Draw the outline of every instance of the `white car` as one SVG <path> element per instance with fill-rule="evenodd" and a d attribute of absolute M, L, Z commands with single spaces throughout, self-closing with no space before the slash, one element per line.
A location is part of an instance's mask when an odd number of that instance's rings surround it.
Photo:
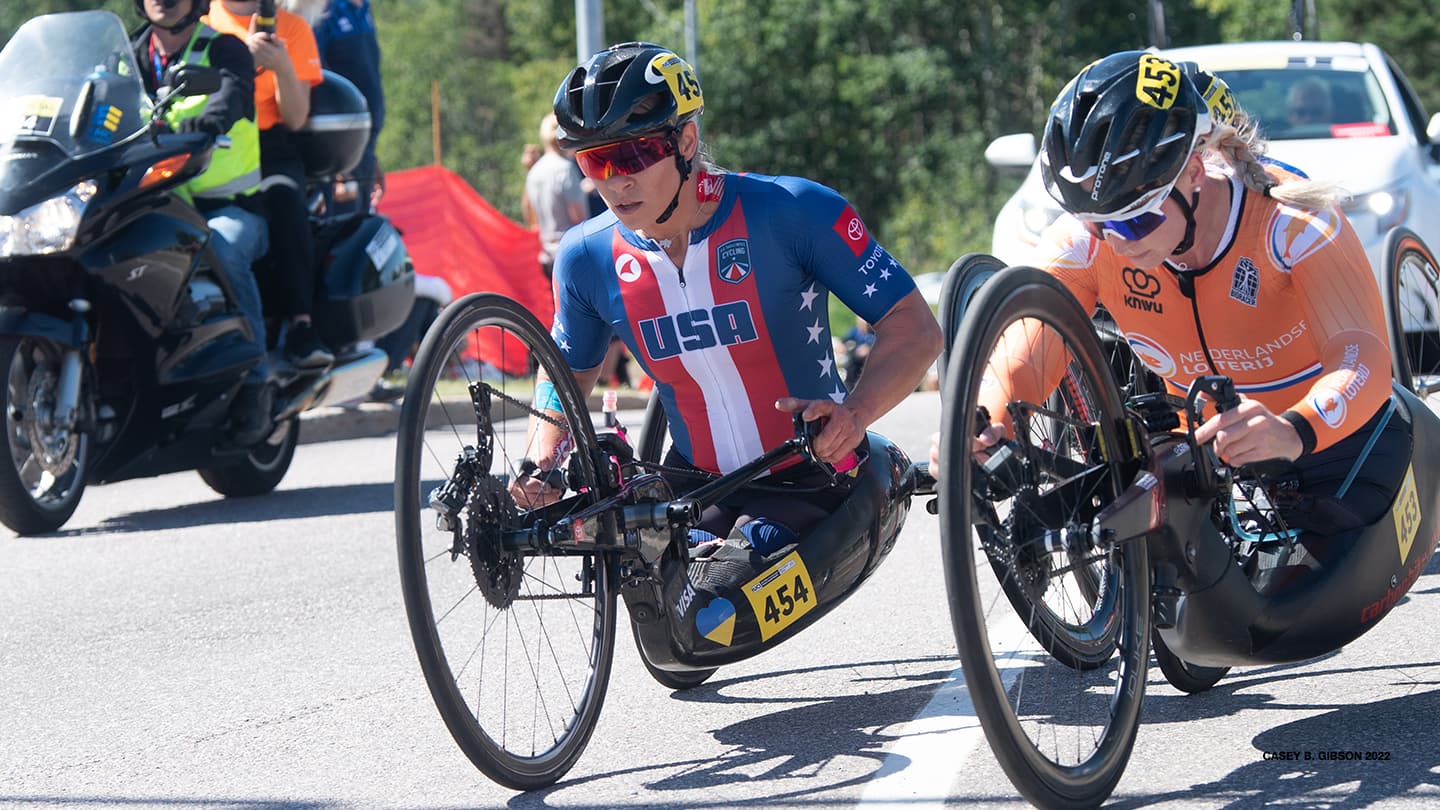
<path fill-rule="evenodd" d="M 1242 109 L 1258 120 L 1270 144 L 1266 155 L 1300 169 L 1314 179 L 1337 182 L 1350 197 L 1341 205 L 1356 229 L 1379 280 L 1385 234 L 1396 225 L 1409 226 L 1431 247 L 1440 245 L 1440 113 L 1429 119 L 1400 67 L 1375 45 L 1343 42 L 1279 41 L 1175 48 L 1159 52 L 1170 60 L 1195 62 L 1225 79 Z M 995 221 L 992 252 L 1007 264 L 1020 263 L 1061 210 L 1042 188 L 1034 134 L 1023 133 L 999 137 L 986 148 L 986 160 L 999 169 L 1030 169 L 1019 190 L 1004 204 Z M 1306 100 L 1296 84 L 1317 85 L 1330 97 L 1328 105 Z M 1294 93 L 1298 113 L 1309 121 L 1292 124 L 1288 105 Z"/>

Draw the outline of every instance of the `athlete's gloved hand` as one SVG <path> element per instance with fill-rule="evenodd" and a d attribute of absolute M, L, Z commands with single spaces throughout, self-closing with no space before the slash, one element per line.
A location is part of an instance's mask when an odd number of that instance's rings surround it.
<path fill-rule="evenodd" d="M 799 412 L 806 422 L 828 417 L 828 421 L 819 435 L 811 445 L 818 460 L 833 465 L 842 462 L 859 444 L 865 436 L 865 426 L 855 412 L 843 403 L 837 403 L 832 400 L 811 400 L 788 397 L 777 400 L 776 410 L 791 413 Z"/>
<path fill-rule="evenodd" d="M 1240 406 L 1210 418 L 1195 431 L 1196 442 L 1203 444 L 1214 439 L 1214 450 L 1221 460 L 1234 467 L 1274 459 L 1295 460 L 1303 453 L 1303 443 L 1292 425 L 1259 402 L 1242 395 Z"/>

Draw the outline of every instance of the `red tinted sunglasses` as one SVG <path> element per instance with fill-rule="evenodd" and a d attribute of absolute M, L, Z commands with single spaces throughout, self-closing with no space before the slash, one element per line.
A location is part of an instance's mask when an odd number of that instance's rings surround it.
<path fill-rule="evenodd" d="M 677 150 L 673 138 L 667 135 L 659 138 L 644 137 L 579 151 L 576 155 L 577 162 L 583 174 L 594 180 L 604 180 L 616 175 L 631 175 L 643 171 L 663 159 L 675 154 Z"/>

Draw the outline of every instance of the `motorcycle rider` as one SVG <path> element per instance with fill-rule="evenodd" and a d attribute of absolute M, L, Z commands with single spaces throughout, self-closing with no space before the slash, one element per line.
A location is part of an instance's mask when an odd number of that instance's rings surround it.
<path fill-rule="evenodd" d="M 259 141 L 253 100 L 254 63 L 246 44 L 234 36 L 220 33 L 199 21 L 209 8 L 209 0 L 134 0 L 135 9 L 147 22 L 131 39 L 146 91 L 155 96 L 170 65 L 184 63 L 217 69 L 222 77 L 222 88 L 212 95 L 183 98 L 166 113 L 166 123 L 176 132 L 202 132 L 230 138 L 230 147 L 215 149 L 207 169 L 180 189 L 206 217 L 212 233 L 211 244 L 222 271 L 261 349 L 262 361 L 252 368 L 236 396 L 231 413 L 232 439 L 239 445 L 251 445 L 264 437 L 271 427 L 272 389 L 267 381 L 269 370 L 265 356 L 266 338 L 259 288 L 252 269 L 253 262 L 269 250 L 267 220 L 248 209 L 261 179 Z"/>

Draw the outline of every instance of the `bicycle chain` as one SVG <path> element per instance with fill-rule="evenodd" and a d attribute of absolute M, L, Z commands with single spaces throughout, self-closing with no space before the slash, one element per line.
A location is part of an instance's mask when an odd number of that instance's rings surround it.
<path fill-rule="evenodd" d="M 483 381 L 477 381 L 471 384 L 482 386 L 493 395 L 504 401 L 528 412 L 543 421 L 563 430 L 568 430 L 567 425 L 560 420 L 549 416 L 534 408 L 532 402 L 525 402 L 509 395 L 497 388 Z"/>

